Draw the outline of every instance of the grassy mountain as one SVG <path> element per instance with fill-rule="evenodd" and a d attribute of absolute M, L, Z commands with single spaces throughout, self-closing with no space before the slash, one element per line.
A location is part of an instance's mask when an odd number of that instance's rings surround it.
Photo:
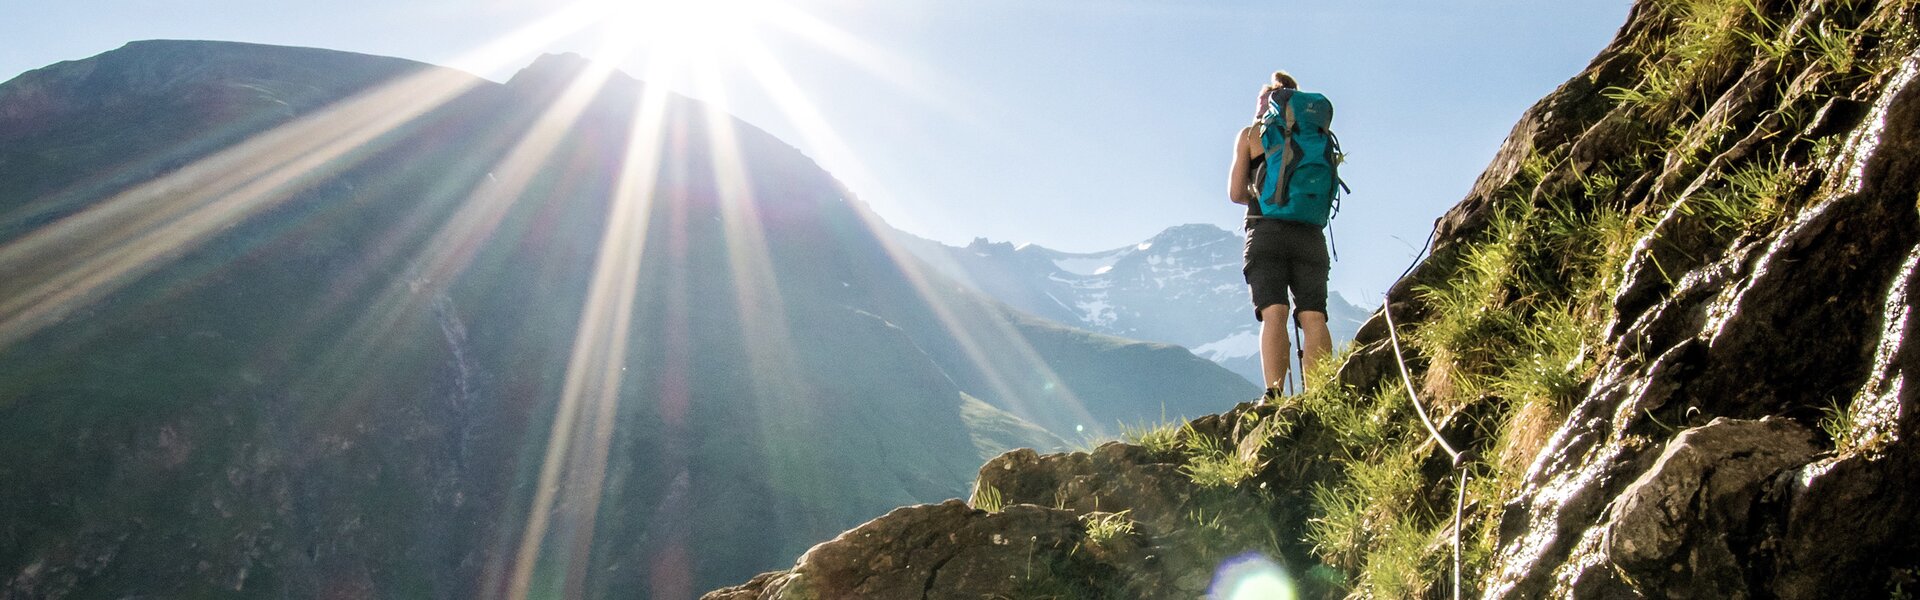
<path fill-rule="evenodd" d="M 0 580 L 0 597 L 492 597 L 526 586 L 537 594 L 676 598 L 777 565 L 817 540 L 897 505 L 962 496 L 980 457 L 1018 446 L 1057 447 L 1063 438 L 1163 414 L 1199 414 L 1256 393 L 1236 376 L 1178 348 L 1133 343 L 1038 322 L 895 260 L 849 192 L 797 150 L 746 124 L 571 57 L 544 57 L 504 85 L 409 61 L 319 50 L 224 43 L 155 41 L 41 69 L 0 85 L 0 322 Z"/>
<path fill-rule="evenodd" d="M 1909 382 L 1919 373 L 1920 195 L 1920 7 L 1912 2 L 1641 0 L 1607 50 L 1524 116 L 1471 193 L 1439 222 L 1430 256 L 1389 292 L 1389 302 L 1311 392 L 1272 406 L 1245 406 L 1080 454 L 1008 453 L 982 467 L 974 505 L 902 508 L 803 554 L 792 568 L 709 594 L 721 600 L 824 597 L 925 586 L 927 596 L 1172 597 L 1241 585 L 1295 588 L 1307 597 L 1412 598 L 1751 598 L 1910 597 L 1920 574 L 1920 493 L 1920 395 Z M 890 554 L 874 533 L 944 541 L 883 569 L 862 561 Z M 1011 534 L 1034 540 L 1029 548 L 996 554 L 991 541 Z"/>

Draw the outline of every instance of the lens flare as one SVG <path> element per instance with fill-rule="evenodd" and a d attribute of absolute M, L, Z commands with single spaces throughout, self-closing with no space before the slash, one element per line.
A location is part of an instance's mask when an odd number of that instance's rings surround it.
<path fill-rule="evenodd" d="M 1260 554 L 1248 554 L 1225 561 L 1216 572 L 1208 597 L 1217 600 L 1294 600 L 1297 596 L 1292 579 L 1278 563 Z"/>

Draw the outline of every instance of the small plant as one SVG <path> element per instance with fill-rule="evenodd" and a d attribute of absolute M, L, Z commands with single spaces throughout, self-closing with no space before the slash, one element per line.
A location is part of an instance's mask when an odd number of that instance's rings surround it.
<path fill-rule="evenodd" d="M 1832 440 L 1837 453 L 1844 454 L 1860 448 L 1862 442 L 1856 428 L 1856 420 L 1850 406 L 1842 406 L 1836 399 L 1821 409 L 1823 416 L 1818 422 L 1818 426 Z"/>
<path fill-rule="evenodd" d="M 1004 499 L 1000 491 L 995 487 L 977 482 L 969 504 L 973 508 L 991 513 L 1001 512 L 1004 508 Z"/>
<path fill-rule="evenodd" d="M 1096 512 L 1084 514 L 1079 517 L 1085 528 L 1090 543 L 1097 545 L 1105 545 L 1123 536 L 1131 534 L 1134 530 L 1134 523 L 1129 516 L 1130 509 L 1116 513 Z"/>
<path fill-rule="evenodd" d="M 1836 159 L 1843 148 L 1844 142 L 1839 135 L 1831 135 L 1814 140 L 1809 151 L 1809 160 L 1817 165 L 1824 165 Z"/>

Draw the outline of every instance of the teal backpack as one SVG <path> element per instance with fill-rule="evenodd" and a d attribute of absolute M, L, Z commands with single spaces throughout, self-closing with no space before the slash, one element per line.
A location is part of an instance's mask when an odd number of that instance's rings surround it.
<path fill-rule="evenodd" d="M 1258 124 L 1266 160 L 1256 164 L 1255 180 L 1258 186 L 1258 203 L 1249 207 L 1249 215 L 1326 226 L 1337 209 L 1341 192 L 1352 192 L 1338 176 L 1338 167 L 1343 157 L 1337 137 L 1329 130 L 1334 108 L 1324 95 L 1282 88 L 1267 97 L 1267 107 Z"/>

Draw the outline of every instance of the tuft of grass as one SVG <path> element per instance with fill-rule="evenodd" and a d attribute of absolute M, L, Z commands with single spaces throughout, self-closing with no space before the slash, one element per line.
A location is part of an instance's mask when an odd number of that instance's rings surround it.
<path fill-rule="evenodd" d="M 1276 528 L 1273 520 L 1267 517 L 1235 513 L 1229 509 L 1191 508 L 1184 516 L 1187 531 L 1193 536 L 1195 556 L 1203 563 L 1216 563 L 1229 557 L 1251 552 L 1259 552 L 1271 556 L 1281 556 L 1282 535 Z"/>
<path fill-rule="evenodd" d="M 1755 39 L 1734 32 L 1751 29 L 1740 25 L 1748 16 L 1759 14 L 1749 2 L 1727 2 L 1720 0 L 1665 0 L 1654 4 L 1654 9 L 1673 23 L 1670 35 L 1652 37 L 1649 48 L 1643 48 L 1642 81 L 1634 88 L 1614 87 L 1602 92 L 1611 99 L 1655 112 L 1677 108 L 1707 72 L 1727 68 Z"/>
<path fill-rule="evenodd" d="M 1732 32 L 1752 47 L 1763 57 L 1776 62 L 1783 60 L 1791 54 L 1794 48 L 1793 42 L 1782 35 L 1783 29 L 1777 21 L 1768 17 L 1763 9 L 1752 0 L 1738 0 L 1740 4 L 1754 21 L 1753 27 L 1736 29 Z"/>
<path fill-rule="evenodd" d="M 1814 59 L 1832 69 L 1835 74 L 1844 75 L 1851 74 L 1854 70 L 1856 63 L 1854 52 L 1854 38 L 1860 32 L 1840 27 L 1828 21 L 1823 20 L 1806 32 L 1810 53 Z"/>
<path fill-rule="evenodd" d="M 985 485 L 977 482 L 969 504 L 973 508 L 991 513 L 1001 512 L 1005 507 L 1003 495 L 998 489 L 990 485 Z"/>
<path fill-rule="evenodd" d="M 1170 456 L 1177 450 L 1182 430 L 1187 428 L 1187 422 L 1165 422 L 1158 424 L 1121 425 L 1121 439 L 1127 443 L 1142 447 L 1156 456 Z"/>
<path fill-rule="evenodd" d="M 1105 545 L 1123 536 L 1131 534 L 1134 530 L 1134 521 L 1129 517 L 1130 509 L 1115 513 L 1093 512 L 1079 516 L 1085 528 L 1090 543 L 1097 545 Z"/>
<path fill-rule="evenodd" d="M 1571 306 L 1556 303 L 1535 310 L 1519 333 L 1515 353 L 1508 355 L 1489 387 L 1499 396 L 1520 403 L 1542 403 L 1556 407 L 1570 407 L 1585 389 L 1585 373 L 1592 360 L 1585 348 L 1587 339 L 1596 335 L 1575 313 Z"/>
<path fill-rule="evenodd" d="M 1180 467 L 1196 485 L 1203 487 L 1231 488 L 1255 476 L 1262 465 L 1255 451 L 1253 456 L 1243 456 L 1237 449 L 1218 439 L 1194 434 L 1188 425 L 1187 446 L 1188 462 Z M 1267 440 L 1260 440 L 1262 446 Z"/>
<path fill-rule="evenodd" d="M 1785 214 L 1785 201 L 1796 183 L 1793 173 L 1780 160 L 1750 164 L 1721 175 L 1724 185 L 1698 194 L 1681 205 L 1681 213 L 1701 219 L 1708 231 L 1726 239 L 1776 221 Z"/>
<path fill-rule="evenodd" d="M 1837 454 L 1846 454 L 1861 449 L 1865 444 L 1856 425 L 1857 420 L 1851 405 L 1843 406 L 1838 400 L 1834 400 L 1820 410 L 1823 415 L 1818 422 L 1818 426 L 1832 441 Z"/>
<path fill-rule="evenodd" d="M 1362 570 L 1356 591 L 1368 597 L 1381 598 L 1415 598 L 1428 597 L 1436 582 L 1445 580 L 1445 566 L 1441 557 L 1430 551 L 1432 547 L 1430 530 L 1410 523 L 1401 523 L 1389 530 Z"/>
<path fill-rule="evenodd" d="M 1377 457 L 1359 457 L 1343 461 L 1347 477 L 1338 483 L 1318 485 L 1312 491 L 1313 500 L 1322 510 L 1322 516 L 1309 521 L 1308 538 L 1313 544 L 1315 554 L 1335 565 L 1351 569 L 1370 560 L 1367 552 L 1394 530 L 1407 526 L 1406 520 L 1421 492 L 1422 479 L 1417 458 L 1405 449 L 1396 449 Z"/>
<path fill-rule="evenodd" d="M 1503 208 L 1492 220 L 1485 240 L 1464 250 L 1455 262 L 1453 273 L 1439 284 L 1417 287 L 1416 291 L 1429 309 L 1430 317 L 1412 328 L 1406 338 L 1430 359 L 1429 372 L 1446 374 L 1451 382 L 1449 398 L 1434 398 L 1435 402 L 1446 401 L 1452 403 L 1474 395 L 1473 391 L 1485 386 L 1476 381 L 1487 374 L 1479 366 L 1490 365 L 1505 353 L 1508 339 L 1514 337 L 1522 324 L 1521 315 L 1513 307 L 1517 268 L 1521 255 L 1517 242 L 1524 219 L 1512 215 L 1513 209 Z"/>

